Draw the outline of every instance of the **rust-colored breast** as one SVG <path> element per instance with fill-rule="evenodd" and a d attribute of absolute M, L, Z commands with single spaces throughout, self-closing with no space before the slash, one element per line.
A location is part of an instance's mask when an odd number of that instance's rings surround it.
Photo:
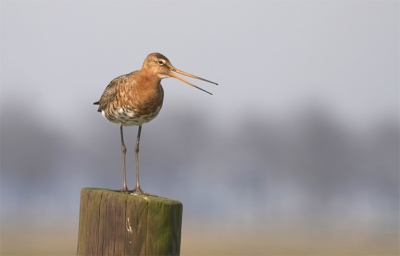
<path fill-rule="evenodd" d="M 154 79 L 141 77 L 137 71 L 118 77 L 111 81 L 105 90 L 99 102 L 99 109 L 106 118 L 110 121 L 124 126 L 135 125 L 140 125 L 153 119 L 157 116 L 162 107 L 164 92 L 159 79 Z"/>

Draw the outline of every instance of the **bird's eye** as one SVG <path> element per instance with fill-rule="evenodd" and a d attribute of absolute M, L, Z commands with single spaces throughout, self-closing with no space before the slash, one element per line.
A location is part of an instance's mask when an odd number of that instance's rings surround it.
<path fill-rule="evenodd" d="M 165 64 L 163 60 L 158 60 L 158 64 L 160 65 L 164 65 Z"/>

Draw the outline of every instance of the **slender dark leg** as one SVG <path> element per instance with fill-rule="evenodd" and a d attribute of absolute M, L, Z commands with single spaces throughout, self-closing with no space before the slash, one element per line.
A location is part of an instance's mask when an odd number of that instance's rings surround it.
<path fill-rule="evenodd" d="M 142 126 L 140 125 L 139 124 L 137 138 L 136 142 L 135 151 L 136 169 L 136 183 L 135 187 L 133 191 L 133 193 L 141 195 L 145 193 L 141 190 L 139 180 L 139 156 L 138 158 L 140 140 L 141 130 Z"/>
<path fill-rule="evenodd" d="M 123 133 L 123 129 L 122 125 L 120 125 L 120 129 L 121 143 L 122 159 L 123 167 L 123 188 L 119 191 L 126 192 L 127 194 L 128 190 L 126 180 L 126 152 L 127 150 L 124 144 Z"/>
<path fill-rule="evenodd" d="M 147 195 L 154 196 L 154 195 L 147 193 L 146 193 L 140 188 L 139 177 L 139 155 L 138 157 L 139 150 L 140 138 L 142 126 L 140 125 L 138 129 L 138 133 L 136 143 L 135 150 L 136 168 L 136 185 L 132 193 L 134 194 L 141 195 Z"/>

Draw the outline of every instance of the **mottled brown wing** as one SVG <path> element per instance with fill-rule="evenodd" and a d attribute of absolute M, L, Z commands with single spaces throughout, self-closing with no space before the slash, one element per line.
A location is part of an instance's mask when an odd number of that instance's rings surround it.
<path fill-rule="evenodd" d="M 122 83 L 126 83 L 127 81 L 127 77 L 133 73 L 135 72 L 133 72 L 128 74 L 120 76 L 112 80 L 108 85 L 104 91 L 99 101 L 92 103 L 95 105 L 99 105 L 99 107 L 97 111 L 100 112 L 105 109 L 106 109 L 107 105 L 114 101 L 117 94 L 117 87 Z"/>

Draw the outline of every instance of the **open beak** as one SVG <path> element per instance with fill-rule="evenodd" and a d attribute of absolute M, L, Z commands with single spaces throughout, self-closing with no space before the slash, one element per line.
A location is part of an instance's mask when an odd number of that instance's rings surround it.
<path fill-rule="evenodd" d="M 218 85 L 217 83 L 201 78 L 188 73 L 182 71 L 178 69 L 172 67 L 171 70 L 172 71 L 173 71 L 180 74 L 193 78 L 205 81 L 206 82 L 212 83 L 216 85 Z M 209 92 L 187 81 L 181 77 L 175 74 L 176 73 L 169 72 L 169 74 L 170 76 L 175 78 L 194 87 L 207 93 L 211 95 L 213 94 Z"/>

